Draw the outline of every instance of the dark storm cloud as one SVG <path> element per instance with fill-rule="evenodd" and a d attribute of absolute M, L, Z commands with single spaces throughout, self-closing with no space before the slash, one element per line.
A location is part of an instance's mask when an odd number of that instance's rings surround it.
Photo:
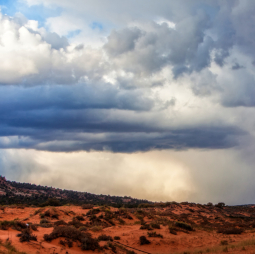
<path fill-rule="evenodd" d="M 245 134 L 236 127 L 227 126 L 203 127 L 188 127 L 180 129 L 160 125 L 154 116 L 147 119 L 144 115 L 152 109 L 154 103 L 138 90 L 127 90 L 126 94 L 105 84 L 96 92 L 89 86 L 82 84 L 71 87 L 67 86 L 38 86 L 29 88 L 19 87 L 0 87 L 0 116 L 1 120 L 0 127 L 0 148 L 32 148 L 40 150 L 58 151 L 99 150 L 108 150 L 116 152 L 127 152 L 146 151 L 156 149 L 173 149 L 204 148 L 208 149 L 227 148 L 238 145 L 238 138 Z"/>

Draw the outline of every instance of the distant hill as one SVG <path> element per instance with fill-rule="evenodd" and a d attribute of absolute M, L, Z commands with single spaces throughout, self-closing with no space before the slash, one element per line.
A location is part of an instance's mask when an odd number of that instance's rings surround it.
<path fill-rule="evenodd" d="M 56 188 L 44 186 L 37 185 L 29 183 L 22 183 L 13 181 L 9 181 L 4 177 L 0 176 L 0 205 L 19 204 L 26 204 L 39 206 L 42 205 L 47 205 L 49 202 L 56 203 L 52 205 L 61 205 L 70 203 L 71 204 L 79 204 L 79 205 L 87 203 L 90 204 L 105 205 L 109 205 L 119 207 L 124 205 L 127 207 L 136 207 L 142 203 L 153 203 L 146 200 L 142 200 L 129 197 L 125 196 L 123 197 L 119 196 L 101 195 L 92 194 L 87 192 L 81 192 L 70 190 L 64 190 Z"/>

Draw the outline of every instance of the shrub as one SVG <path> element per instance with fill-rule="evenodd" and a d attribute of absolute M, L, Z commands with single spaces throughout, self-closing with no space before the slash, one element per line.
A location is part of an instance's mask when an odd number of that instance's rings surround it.
<path fill-rule="evenodd" d="M 61 240 L 60 239 L 59 244 L 60 244 L 64 246 L 65 246 L 65 241 Z"/>
<path fill-rule="evenodd" d="M 101 231 L 103 229 L 102 226 L 95 226 L 90 229 L 94 232 Z"/>
<path fill-rule="evenodd" d="M 40 222 L 41 223 L 39 224 L 50 223 L 50 221 L 46 219 L 41 219 Z"/>
<path fill-rule="evenodd" d="M 44 208 L 39 208 L 41 209 L 37 209 L 34 213 L 34 215 L 38 215 L 36 214 L 43 212 Z"/>
<path fill-rule="evenodd" d="M 222 228 L 218 230 L 217 233 L 228 234 L 240 234 L 244 232 L 244 230 L 240 228 Z"/>
<path fill-rule="evenodd" d="M 78 229 L 81 231 L 87 231 L 87 227 L 83 226 L 82 226 Z"/>
<path fill-rule="evenodd" d="M 30 240 L 37 241 L 37 236 L 31 234 L 31 230 L 28 228 L 27 228 L 23 230 L 22 231 L 20 234 L 17 234 L 18 237 L 20 237 L 20 242 L 29 242 Z"/>
<path fill-rule="evenodd" d="M 150 242 L 145 236 L 141 236 L 140 239 L 140 245 L 150 244 Z"/>
<path fill-rule="evenodd" d="M 11 227 L 16 230 L 21 231 L 23 229 L 27 228 L 27 227 L 26 223 L 19 221 L 14 221 L 16 220 L 10 221 L 8 221 L 4 220 L 6 221 L 1 221 L 0 224 L 0 229 L 2 230 L 6 230 Z"/>
<path fill-rule="evenodd" d="M 107 246 L 112 249 L 113 253 L 116 253 L 116 248 L 114 244 L 110 242 L 109 243 L 108 241 Z"/>
<path fill-rule="evenodd" d="M 98 241 L 113 241 L 113 238 L 110 236 L 108 236 L 104 234 L 103 234 L 98 237 Z"/>
<path fill-rule="evenodd" d="M 160 229 L 160 224 L 156 223 L 152 223 L 150 224 L 152 228 L 156 229 Z"/>
<path fill-rule="evenodd" d="M 120 240 L 120 237 L 118 236 L 114 236 L 114 240 Z"/>
<path fill-rule="evenodd" d="M 148 236 L 151 237 L 157 237 L 162 238 L 164 237 L 160 234 L 158 234 L 154 231 L 155 232 L 147 232 Z"/>
<path fill-rule="evenodd" d="M 226 205 L 225 204 L 224 202 L 220 202 L 217 204 L 215 204 L 215 207 L 222 208 Z"/>
<path fill-rule="evenodd" d="M 174 235 L 177 235 L 177 231 L 176 231 L 175 227 L 171 226 L 169 226 L 169 232 Z"/>
<path fill-rule="evenodd" d="M 84 221 L 84 217 L 79 215 L 75 217 L 76 219 L 80 221 Z"/>
<path fill-rule="evenodd" d="M 119 218 L 118 219 L 118 220 L 122 226 L 123 224 L 124 226 L 125 222 L 123 219 Z"/>
<path fill-rule="evenodd" d="M 37 231 L 37 226 L 33 224 L 30 224 L 30 228 L 34 231 Z"/>
<path fill-rule="evenodd" d="M 49 198 L 48 200 L 40 205 L 41 207 L 50 206 L 61 206 L 61 204 L 59 200 L 55 198 Z"/>
<path fill-rule="evenodd" d="M 228 245 L 228 241 L 226 240 L 222 240 L 221 243 L 221 245 Z"/>
<path fill-rule="evenodd" d="M 41 226 L 39 227 L 48 228 L 53 227 L 53 224 L 49 223 L 43 223 L 39 225 Z"/>
<path fill-rule="evenodd" d="M 179 222 L 175 222 L 175 226 L 189 231 L 193 231 L 194 230 L 191 225 L 187 224 L 188 223 L 181 222 L 177 221 Z"/>
<path fill-rule="evenodd" d="M 53 230 L 51 234 L 47 235 L 48 234 L 44 235 L 44 239 L 47 241 L 52 241 L 50 240 L 56 239 L 60 237 L 64 237 L 68 239 L 70 239 L 74 241 L 81 241 L 82 238 L 87 237 L 91 237 L 91 235 L 90 233 L 86 233 L 82 232 L 75 228 L 70 226 L 56 226 Z"/>
<path fill-rule="evenodd" d="M 63 225 L 67 225 L 67 224 L 64 220 L 61 220 L 54 222 L 54 225 L 57 226 Z"/>
<path fill-rule="evenodd" d="M 94 205 L 90 204 L 84 204 L 80 207 L 82 207 L 82 209 L 93 209 Z"/>
<path fill-rule="evenodd" d="M 87 236 L 85 236 L 85 237 L 81 239 L 81 249 L 84 250 L 93 250 L 93 251 L 99 248 L 99 245 L 97 240 Z"/>
<path fill-rule="evenodd" d="M 98 214 L 100 211 L 100 209 L 96 208 L 97 209 L 92 209 L 88 211 L 86 215 L 89 216 L 87 215 L 91 215 Z"/>
<path fill-rule="evenodd" d="M 152 230 L 152 229 L 149 224 L 143 224 L 145 225 L 141 225 L 140 229 L 145 230 Z"/>

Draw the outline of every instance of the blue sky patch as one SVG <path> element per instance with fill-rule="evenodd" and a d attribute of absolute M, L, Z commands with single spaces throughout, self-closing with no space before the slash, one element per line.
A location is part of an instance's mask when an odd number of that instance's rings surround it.
<path fill-rule="evenodd" d="M 10 16 L 14 16 L 18 12 L 23 14 L 26 18 L 30 20 L 34 20 L 38 21 L 40 27 L 44 25 L 47 19 L 46 18 L 59 16 L 62 12 L 62 9 L 59 7 L 52 8 L 48 8 L 42 5 L 37 5 L 29 6 L 23 2 L 19 1 L 0 0 L 1 10 L 2 8 L 2 13 Z"/>

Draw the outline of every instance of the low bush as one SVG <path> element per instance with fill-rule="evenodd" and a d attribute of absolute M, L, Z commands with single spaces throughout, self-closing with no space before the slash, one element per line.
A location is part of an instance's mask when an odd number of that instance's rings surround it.
<path fill-rule="evenodd" d="M 93 209 L 94 205 L 90 204 L 84 204 L 80 207 L 82 207 L 82 209 Z"/>
<path fill-rule="evenodd" d="M 54 225 L 57 226 L 63 225 L 67 225 L 67 224 L 64 220 L 61 220 L 54 222 Z"/>
<path fill-rule="evenodd" d="M 52 208 L 47 210 L 43 213 L 40 213 L 40 216 L 42 219 L 46 217 L 54 219 L 58 219 L 59 217 L 59 216 L 55 208 Z"/>
<path fill-rule="evenodd" d="M 49 242 L 60 237 L 65 237 L 68 245 L 68 246 L 72 245 L 70 243 L 71 239 L 73 241 L 78 241 L 82 244 L 80 245 L 82 250 L 93 250 L 93 251 L 99 248 L 99 245 L 97 239 L 92 238 L 91 234 L 82 232 L 79 230 L 71 226 L 58 226 L 56 227 L 55 227 L 51 234 L 45 234 L 44 236 L 44 240 Z M 69 241 L 69 245 L 68 243 Z"/>
<path fill-rule="evenodd" d="M 110 242 L 108 242 L 107 245 L 110 249 L 111 247 L 111 250 L 114 252 L 112 253 L 116 253 L 116 248 L 114 244 Z"/>
<path fill-rule="evenodd" d="M 10 228 L 10 227 L 16 230 L 21 231 L 23 231 L 21 230 L 27 228 L 27 224 L 23 222 L 14 220 L 13 221 L 9 221 L 5 220 L 3 221 L 1 221 L 0 224 L 0 229 L 2 230 L 6 230 Z"/>
<path fill-rule="evenodd" d="M 41 219 L 40 222 L 41 223 L 39 224 L 50 223 L 50 221 L 46 219 Z"/>
<path fill-rule="evenodd" d="M 156 223 L 152 223 L 150 224 L 152 228 L 156 229 L 160 229 L 160 224 Z"/>
<path fill-rule="evenodd" d="M 95 226 L 90 229 L 94 232 L 102 231 L 101 230 L 103 229 L 102 226 Z"/>
<path fill-rule="evenodd" d="M 79 216 L 77 216 L 74 218 L 80 221 L 84 221 L 85 220 L 83 216 L 77 215 Z"/>
<path fill-rule="evenodd" d="M 150 242 L 145 236 L 141 236 L 140 239 L 140 245 L 143 245 L 150 244 Z"/>
<path fill-rule="evenodd" d="M 220 228 L 222 229 L 218 229 L 217 233 L 228 234 L 240 234 L 244 232 L 244 230 L 240 228 Z"/>
<path fill-rule="evenodd" d="M 68 222 L 68 225 L 72 225 L 77 228 L 79 228 L 85 225 L 82 223 L 74 217 L 72 220 L 73 221 Z"/>
<path fill-rule="evenodd" d="M 158 234 L 154 231 L 155 232 L 147 232 L 148 236 L 151 237 L 157 237 L 162 238 L 164 237 L 160 234 Z"/>
<path fill-rule="evenodd" d="M 83 226 L 82 226 L 78 229 L 81 231 L 87 231 L 87 227 Z"/>
<path fill-rule="evenodd" d="M 174 235 L 177 235 L 177 231 L 175 227 L 169 225 L 169 232 Z"/>
<path fill-rule="evenodd" d="M 104 234 L 101 235 L 97 238 L 99 242 L 100 241 L 113 241 L 113 238 L 110 236 L 108 236 Z"/>
<path fill-rule="evenodd" d="M 33 241 L 37 241 L 37 236 L 31 234 L 31 230 L 28 228 L 27 228 L 23 230 L 22 231 L 20 234 L 17 234 L 17 237 L 20 237 L 20 242 L 28 242 L 32 240 Z"/>
<path fill-rule="evenodd" d="M 114 240 L 120 240 L 120 237 L 118 236 L 114 236 Z"/>
<path fill-rule="evenodd" d="M 177 221 L 176 223 L 175 221 L 175 226 L 189 231 L 193 231 L 194 230 L 191 225 L 190 225 L 186 223 Z"/>
<path fill-rule="evenodd" d="M 145 225 L 141 225 L 140 229 L 145 230 L 152 230 L 151 226 L 148 224 L 143 224 Z"/>
<path fill-rule="evenodd" d="M 92 209 L 88 211 L 86 215 L 89 216 L 90 215 L 94 215 L 99 213 L 100 211 L 100 209 L 96 208 L 94 209 Z"/>

